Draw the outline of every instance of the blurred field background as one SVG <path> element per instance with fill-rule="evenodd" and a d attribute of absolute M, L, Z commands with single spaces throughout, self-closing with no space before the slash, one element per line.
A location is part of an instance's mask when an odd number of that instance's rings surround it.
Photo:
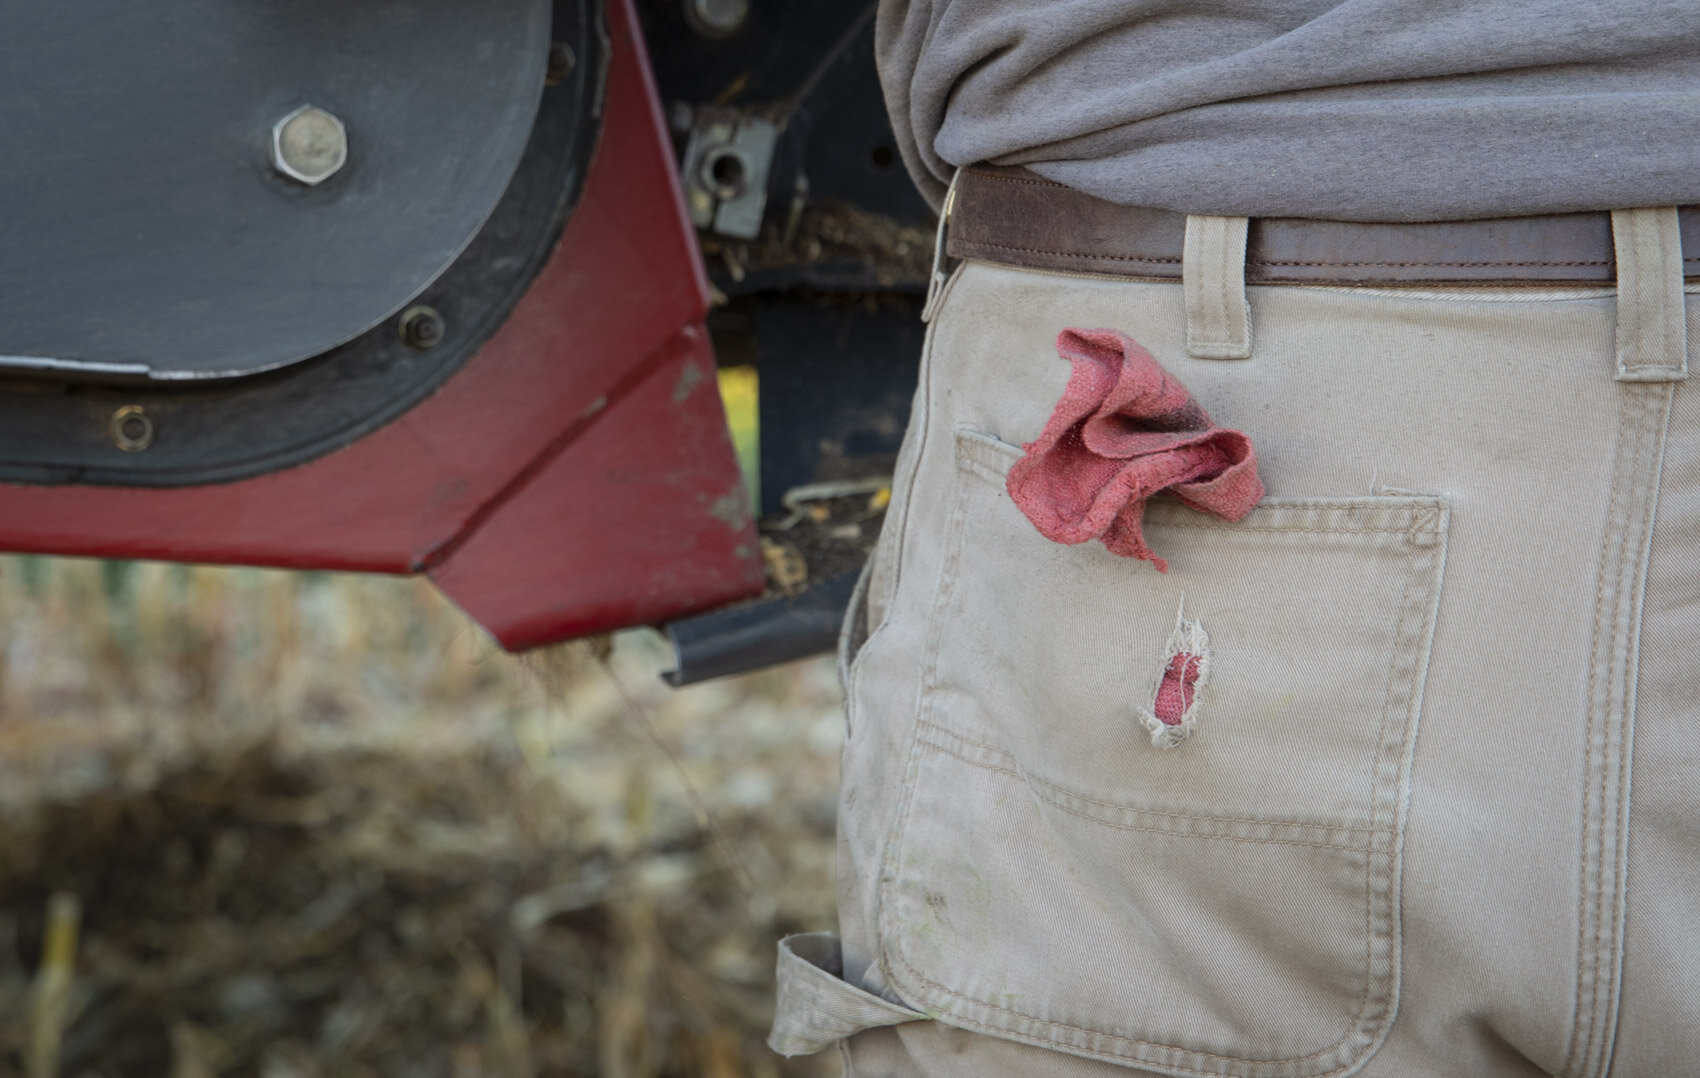
<path fill-rule="evenodd" d="M 657 681 L 670 662 L 658 635 L 639 631 L 517 658 L 501 653 L 426 584 L 413 580 L 0 556 L 0 1074 L 34 1078 L 410 1076 L 811 1076 L 837 1073 L 835 1058 L 784 1062 L 761 1045 L 771 1013 L 773 942 L 786 933 L 832 927 L 833 817 L 841 721 L 833 669 L 826 659 L 675 691 Z"/>

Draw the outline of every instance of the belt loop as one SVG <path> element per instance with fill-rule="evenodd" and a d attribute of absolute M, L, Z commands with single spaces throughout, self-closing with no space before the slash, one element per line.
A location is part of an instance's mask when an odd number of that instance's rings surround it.
<path fill-rule="evenodd" d="M 1186 222 L 1182 262 L 1183 289 L 1186 308 L 1187 353 L 1198 359 L 1243 359 L 1251 356 L 1251 323 L 1245 288 L 1245 263 L 1249 218 L 1188 215 Z"/>
<path fill-rule="evenodd" d="M 956 197 L 957 185 L 962 170 L 959 166 L 954 172 L 941 207 L 935 239 L 932 268 L 927 296 L 920 319 L 929 324 L 936 314 L 943 295 L 948 276 L 944 269 L 947 228 Z"/>
<path fill-rule="evenodd" d="M 1617 380 L 1628 382 L 1661 382 L 1685 380 L 1687 374 L 1684 272 L 1678 209 L 1669 207 L 1616 210 L 1611 213 L 1618 289 L 1616 335 Z"/>

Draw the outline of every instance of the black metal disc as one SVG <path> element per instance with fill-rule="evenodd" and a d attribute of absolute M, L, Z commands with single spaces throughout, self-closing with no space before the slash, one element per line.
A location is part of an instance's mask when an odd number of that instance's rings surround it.
<path fill-rule="evenodd" d="M 309 461 L 351 443 L 407 411 L 457 372 L 501 325 L 546 261 L 578 199 L 598 134 L 608 51 L 600 4 L 592 0 L 554 0 L 552 26 L 545 29 L 544 43 L 557 59 L 545 79 L 534 125 L 511 183 L 475 237 L 444 272 L 378 325 L 323 354 L 267 373 L 234 379 L 124 383 L 77 378 L 11 377 L 0 369 L 0 482 L 165 487 L 239 480 Z M 114 419 L 131 407 L 143 409 L 151 426 L 145 449 L 125 443 Z"/>
<path fill-rule="evenodd" d="M 516 171 L 537 111 L 550 46 L 549 0 L 81 0 L 75 3 L 0 1 L 0 369 L 107 381 L 235 378 L 284 367 L 347 343 L 392 314 L 445 270 L 483 225 Z M 272 137 L 277 122 L 305 104 L 327 111 L 346 127 L 346 164 L 313 187 L 274 167 Z"/>

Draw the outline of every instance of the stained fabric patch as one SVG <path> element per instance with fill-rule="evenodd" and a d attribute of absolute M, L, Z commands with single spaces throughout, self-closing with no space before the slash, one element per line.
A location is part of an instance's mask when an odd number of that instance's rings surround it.
<path fill-rule="evenodd" d="M 1244 433 L 1216 426 L 1188 390 L 1135 341 L 1118 331 L 1067 329 L 1057 337 L 1058 354 L 1072 365 L 1071 377 L 1043 432 L 1008 473 L 1007 489 L 1015 503 L 1045 537 L 1069 545 L 1099 538 L 1112 553 L 1151 561 L 1162 572 L 1168 565 L 1145 544 L 1141 523 L 1148 498 L 1169 489 L 1191 507 L 1230 520 L 1242 519 L 1264 495 L 1251 440 Z"/>
<path fill-rule="evenodd" d="M 1209 636 L 1198 622 L 1185 617 L 1184 608 L 1177 616 L 1176 626 L 1165 645 L 1160 675 L 1155 688 L 1151 708 L 1140 715 L 1150 733 L 1153 746 L 1169 749 L 1190 737 L 1197 728 L 1201 701 L 1200 694 L 1208 680 L 1211 660 Z"/>

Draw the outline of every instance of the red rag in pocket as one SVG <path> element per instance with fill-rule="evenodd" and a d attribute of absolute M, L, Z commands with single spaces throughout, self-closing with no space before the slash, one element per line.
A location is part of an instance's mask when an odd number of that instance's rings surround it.
<path fill-rule="evenodd" d="M 1043 535 L 1059 543 L 1074 544 L 1097 538 L 1114 554 L 1149 560 L 1162 572 L 1168 567 L 1145 543 L 1141 524 L 1146 501 L 1160 491 L 1171 490 L 1191 507 L 1232 521 L 1244 517 L 1264 495 L 1251 440 L 1241 432 L 1216 426 L 1186 388 L 1136 342 L 1118 331 L 1067 329 L 1057 337 L 1058 353 L 1073 365 L 1070 379 L 1043 432 L 1008 473 L 1007 488 L 1016 504 Z"/>

